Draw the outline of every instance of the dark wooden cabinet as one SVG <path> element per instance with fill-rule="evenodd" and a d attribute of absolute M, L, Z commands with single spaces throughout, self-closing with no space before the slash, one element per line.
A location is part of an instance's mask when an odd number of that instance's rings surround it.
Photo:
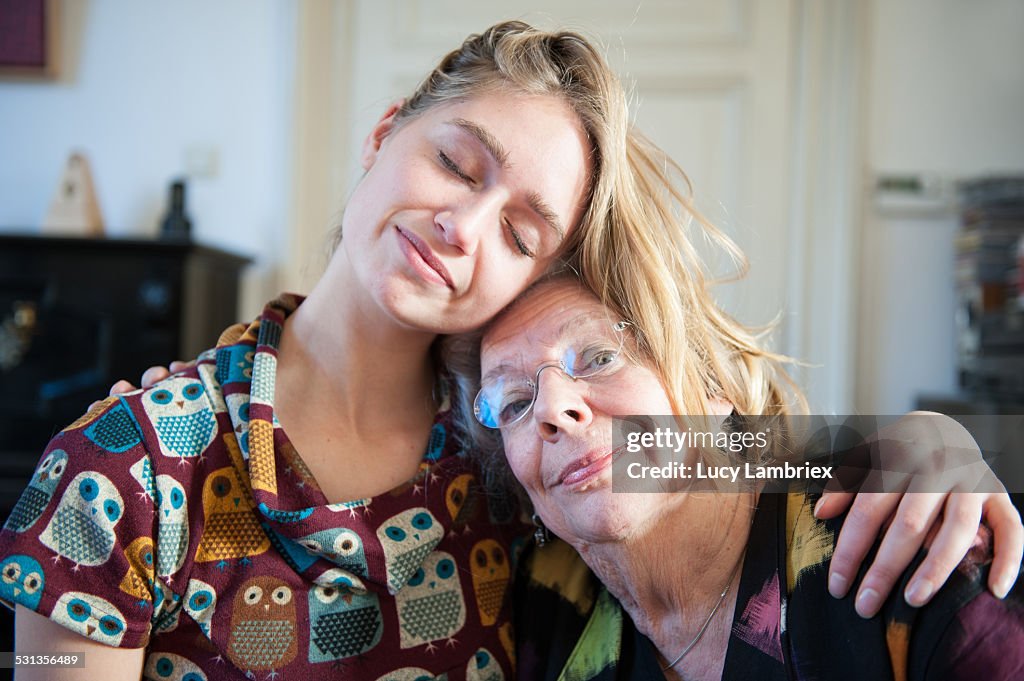
<path fill-rule="evenodd" d="M 145 367 L 190 358 L 214 344 L 222 330 L 236 321 L 240 274 L 248 258 L 193 243 L 119 239 L 61 238 L 9 234 L 0 236 L 0 518 L 6 519 L 51 436 L 83 413 L 92 400 L 102 398 L 116 378 L 136 380 Z"/>
<path fill-rule="evenodd" d="M 244 257 L 191 243 L 142 240 L 63 238 L 11 235 L 0 235 L 0 453 L 9 460 L 11 454 L 38 454 L 55 430 L 75 419 L 94 398 L 102 397 L 115 378 L 137 379 L 142 368 L 192 356 L 214 344 L 220 332 L 236 320 L 240 270 L 250 261 Z"/>

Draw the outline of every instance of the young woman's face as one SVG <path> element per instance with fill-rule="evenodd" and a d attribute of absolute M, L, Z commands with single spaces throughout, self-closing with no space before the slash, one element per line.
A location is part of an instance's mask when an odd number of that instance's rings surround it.
<path fill-rule="evenodd" d="M 452 333 L 475 329 L 495 314 L 547 269 L 558 248 L 583 215 L 590 172 L 590 147 L 577 117 L 562 98 L 497 92 L 436 108 L 394 127 L 391 114 L 384 117 L 367 140 L 363 158 L 366 174 L 351 197 L 343 219 L 343 238 L 340 248 L 359 284 L 380 309 L 402 325 L 434 333 Z"/>
<path fill-rule="evenodd" d="M 665 510 L 665 503 L 672 495 L 652 493 L 629 494 L 612 493 L 613 417 L 635 414 L 673 414 L 673 409 L 658 375 L 649 368 L 628 362 L 597 380 L 573 380 L 554 368 L 540 372 L 536 401 L 523 420 L 501 430 L 506 457 L 515 476 L 525 488 L 537 512 L 554 533 L 570 542 L 618 541 L 640 531 Z M 515 303 L 487 332 L 481 346 L 481 370 L 483 377 L 526 375 L 533 377 L 539 366 L 570 356 L 579 357 L 585 351 L 593 353 L 592 363 L 601 364 L 600 350 L 608 345 L 598 338 L 604 329 L 610 329 L 615 320 L 597 298 L 574 282 L 566 281 L 542 286 Z"/>

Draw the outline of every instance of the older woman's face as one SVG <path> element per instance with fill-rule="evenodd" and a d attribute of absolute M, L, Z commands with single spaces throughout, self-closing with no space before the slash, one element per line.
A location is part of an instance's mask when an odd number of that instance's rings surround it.
<path fill-rule="evenodd" d="M 575 380 L 554 368 L 541 372 L 536 403 L 523 420 L 501 431 L 508 463 L 549 529 L 570 542 L 616 541 L 642 530 L 651 519 L 665 508 L 666 495 L 611 493 L 613 417 L 634 414 L 670 414 L 673 410 L 660 380 L 653 370 L 627 362 L 617 371 L 599 381 Z M 492 327 L 482 342 L 481 370 L 484 376 L 501 366 L 533 377 L 539 366 L 565 358 L 567 348 L 617 321 L 593 294 L 571 280 L 541 286 L 515 303 Z"/>

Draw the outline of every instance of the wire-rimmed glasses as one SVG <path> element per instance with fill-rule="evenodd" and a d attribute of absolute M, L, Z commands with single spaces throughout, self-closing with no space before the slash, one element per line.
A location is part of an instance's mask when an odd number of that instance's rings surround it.
<path fill-rule="evenodd" d="M 559 359 L 541 364 L 532 375 L 502 364 L 484 376 L 473 406 L 475 418 L 484 426 L 493 429 L 505 428 L 521 422 L 531 410 L 536 400 L 541 374 L 546 368 L 557 368 L 574 381 L 598 379 L 612 374 L 622 366 L 625 360 L 622 350 L 629 322 L 623 321 L 609 324 L 603 320 L 599 323 L 580 325 L 561 347 Z"/>

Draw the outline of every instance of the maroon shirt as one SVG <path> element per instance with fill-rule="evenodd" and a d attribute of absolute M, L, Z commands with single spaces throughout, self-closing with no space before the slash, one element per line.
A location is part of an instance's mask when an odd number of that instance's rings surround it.
<path fill-rule="evenodd" d="M 482 494 L 479 473 L 453 436 L 447 403 L 437 414 L 418 475 L 407 484 L 374 498 L 330 505 L 274 417 L 274 380 L 282 323 L 301 300 L 283 295 L 253 325 L 229 328 L 216 349 L 202 354 L 196 366 L 147 389 L 106 401 L 52 439 L 30 483 L 0 535 L 0 598 L 9 606 L 17 602 L 93 640 L 123 648 L 147 647 L 146 678 L 283 678 L 410 679 L 445 674 L 449 680 L 511 678 L 512 635 L 508 609 L 511 543 L 522 528 L 511 521 L 512 509 Z"/>

